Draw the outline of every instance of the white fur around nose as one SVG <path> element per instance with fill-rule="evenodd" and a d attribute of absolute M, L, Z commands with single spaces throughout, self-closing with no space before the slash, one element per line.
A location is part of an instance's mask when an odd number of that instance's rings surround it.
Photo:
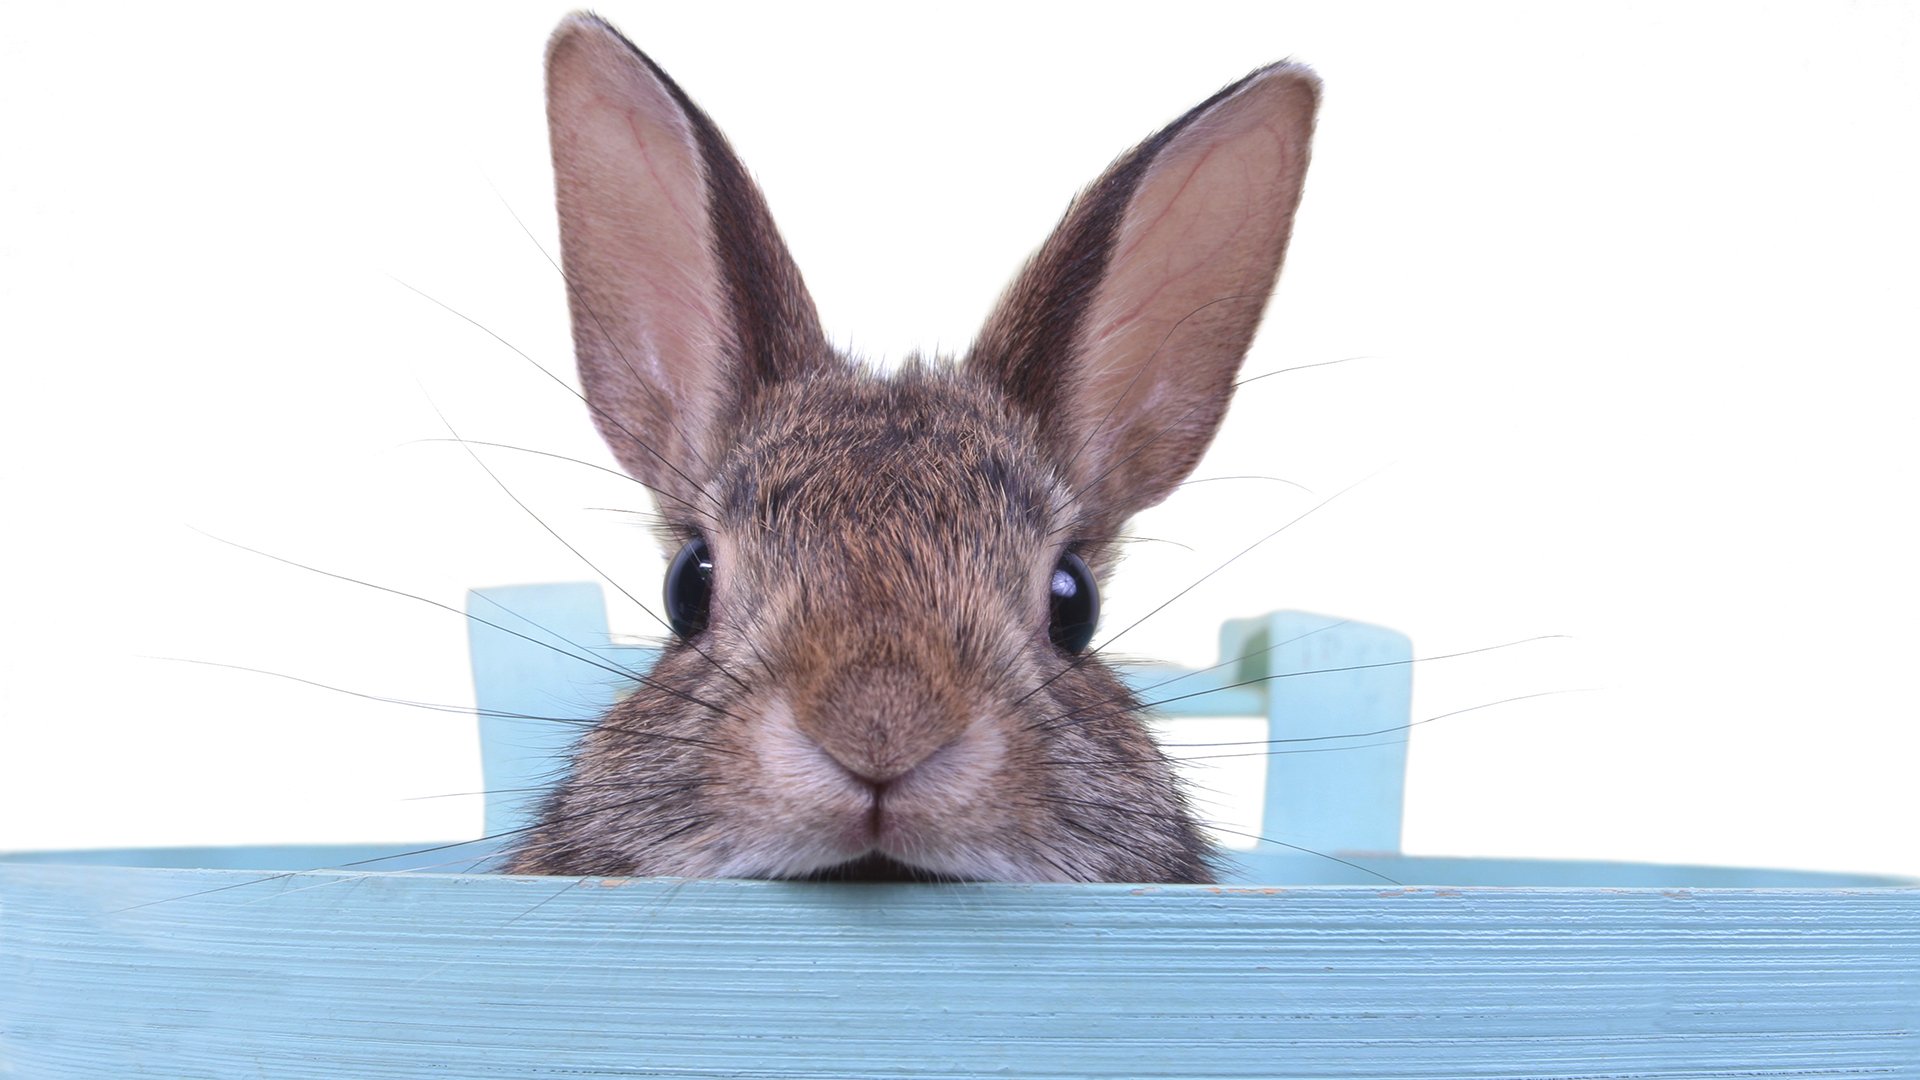
<path fill-rule="evenodd" d="M 768 776 L 780 780 L 779 793 L 803 801 L 825 801 L 851 793 L 867 799 L 869 790 L 866 785 L 836 761 L 813 739 L 800 729 L 793 708 L 784 698 L 776 698 L 761 714 L 754 745 L 757 758 Z"/>
<path fill-rule="evenodd" d="M 927 870 L 956 877 L 1001 881 L 1052 880 L 1061 875 L 1022 851 L 1025 844 L 1008 830 L 998 790 L 1008 748 L 999 724 L 983 717 L 969 724 L 965 732 L 887 787 L 880 797 L 885 825 L 879 851 Z M 721 873 L 740 876 L 797 876 L 843 863 L 874 849 L 868 829 L 876 795 L 872 787 L 846 770 L 798 726 L 793 708 L 778 697 L 757 714 L 751 752 L 759 768 L 764 813 L 742 824 L 741 833 L 751 838 L 728 861 Z"/>
<path fill-rule="evenodd" d="M 754 805 L 737 824 L 737 834 L 743 838 L 719 872 L 723 876 L 798 876 L 845 862 L 866 852 L 866 820 L 872 808 L 873 791 L 830 758 L 818 744 L 799 729 L 791 704 L 777 696 L 755 715 L 749 751 L 758 767 Z"/>

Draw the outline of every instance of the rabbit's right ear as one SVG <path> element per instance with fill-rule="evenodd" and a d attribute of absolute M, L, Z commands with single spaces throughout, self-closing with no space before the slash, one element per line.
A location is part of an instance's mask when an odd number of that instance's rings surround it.
<path fill-rule="evenodd" d="M 581 381 L 601 432 L 627 471 L 672 499 L 691 504 L 700 493 L 696 479 L 720 451 L 730 420 L 759 387 L 835 362 L 804 284 L 772 222 L 762 197 L 716 127 L 654 63 L 597 16 L 576 13 L 563 21 L 548 44 L 548 108 L 562 253 Z"/>

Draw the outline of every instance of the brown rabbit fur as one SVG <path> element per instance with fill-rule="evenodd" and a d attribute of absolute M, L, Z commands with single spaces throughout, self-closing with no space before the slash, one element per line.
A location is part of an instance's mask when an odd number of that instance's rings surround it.
<path fill-rule="evenodd" d="M 1304 68 L 1274 65 L 1229 86 L 1123 157 L 1080 198 L 1012 286 L 963 363 L 910 362 L 891 376 L 865 369 L 833 350 L 760 195 L 714 125 L 660 69 L 597 17 L 571 16 L 548 48 L 549 99 L 564 259 L 582 380 L 600 428 L 626 469 L 656 492 L 671 551 L 701 539 L 711 553 L 711 602 L 705 627 L 669 644 L 651 673 L 577 746 L 570 771 L 508 861 L 512 873 L 1174 882 L 1210 881 L 1207 845 L 1130 692 L 1092 650 L 1071 655 L 1049 637 L 1050 587 L 1069 552 L 1106 580 L 1119 527 L 1182 481 L 1213 437 L 1282 259 L 1306 166 L 1318 83 Z"/>

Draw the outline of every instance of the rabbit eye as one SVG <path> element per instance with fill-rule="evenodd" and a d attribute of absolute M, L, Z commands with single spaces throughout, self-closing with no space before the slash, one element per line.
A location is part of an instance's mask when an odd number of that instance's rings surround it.
<path fill-rule="evenodd" d="M 1049 636 L 1055 646 L 1071 654 L 1081 653 L 1090 643 L 1097 623 L 1099 606 L 1097 590 L 1090 570 L 1079 556 L 1067 551 L 1052 572 L 1050 583 L 1050 619 Z"/>
<path fill-rule="evenodd" d="M 708 623 L 712 589 L 713 559 L 705 539 L 696 538 L 682 547 L 669 565 L 664 584 L 664 603 L 667 619 L 674 633 L 682 639 L 688 639 L 704 630 Z"/>

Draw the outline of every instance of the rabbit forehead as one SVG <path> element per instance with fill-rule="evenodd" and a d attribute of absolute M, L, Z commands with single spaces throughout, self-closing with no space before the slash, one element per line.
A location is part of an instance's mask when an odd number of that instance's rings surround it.
<path fill-rule="evenodd" d="M 1031 424 L 1007 408 L 996 394 L 960 372 L 913 364 L 891 379 L 863 373 L 835 373 L 777 386 L 765 395 L 722 466 L 721 500 L 729 528 L 741 546 L 769 554 L 883 564 L 909 559 L 921 573 L 936 571 L 918 556 L 973 560 L 983 551 L 1017 559 L 1021 581 L 1069 538 L 1060 527 L 1076 514 L 1073 496 L 1041 455 Z"/>

